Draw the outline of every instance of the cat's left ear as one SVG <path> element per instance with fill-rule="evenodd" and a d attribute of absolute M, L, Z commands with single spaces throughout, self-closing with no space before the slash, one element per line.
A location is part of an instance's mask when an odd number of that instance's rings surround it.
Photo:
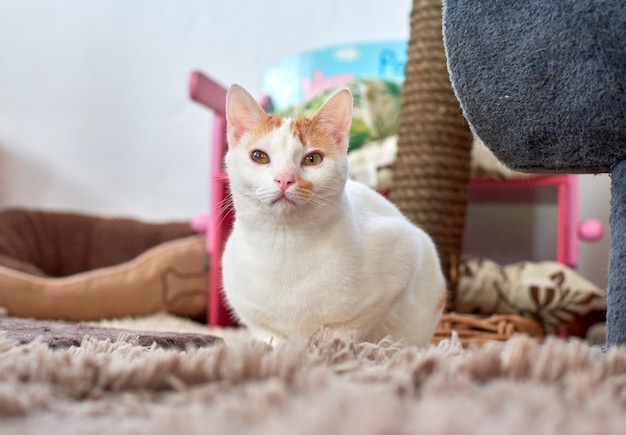
<path fill-rule="evenodd" d="M 337 91 L 329 97 L 326 101 L 315 113 L 312 118 L 316 124 L 333 137 L 337 145 L 344 153 L 348 149 L 350 128 L 352 120 L 353 101 L 351 92 L 346 88 Z"/>
<path fill-rule="evenodd" d="M 258 123 L 265 119 L 267 115 L 251 94 L 247 92 L 244 88 L 235 84 L 228 89 L 226 100 L 227 138 L 230 147 L 238 144 L 242 136 L 253 128 Z"/>

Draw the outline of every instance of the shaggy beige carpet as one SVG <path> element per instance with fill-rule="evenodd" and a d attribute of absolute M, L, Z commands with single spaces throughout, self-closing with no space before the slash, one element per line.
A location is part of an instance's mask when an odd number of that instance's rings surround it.
<path fill-rule="evenodd" d="M 167 316 L 156 316 L 150 319 L 107 322 L 107 326 L 133 330 L 144 329 L 216 334 L 222 336 L 224 341 L 183 350 L 141 345 L 135 335 L 126 332 L 116 341 L 84 338 L 80 346 L 52 349 L 39 339 L 20 346 L 4 332 L 0 332 L 0 434 L 226 434 L 237 433 L 284 434 L 608 434 L 626 433 L 626 348 L 613 348 L 606 353 L 577 341 L 549 340 L 541 346 L 527 337 L 515 337 L 505 344 L 491 342 L 479 348 L 463 349 L 453 340 L 420 351 L 388 340 L 376 345 L 341 341 L 323 333 L 306 343 L 290 343 L 271 349 L 246 337 L 245 331 L 214 330 Z"/>

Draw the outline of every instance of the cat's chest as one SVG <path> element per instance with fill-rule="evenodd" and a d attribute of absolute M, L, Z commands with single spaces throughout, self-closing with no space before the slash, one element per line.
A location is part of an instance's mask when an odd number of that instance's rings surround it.
<path fill-rule="evenodd" d="M 224 255 L 224 285 L 230 300 L 241 307 L 247 307 L 252 311 L 285 318 L 298 317 L 309 315 L 324 316 L 324 311 L 350 303 L 351 294 L 340 294 L 335 291 L 338 287 L 348 289 L 355 286 L 353 275 L 345 272 L 358 269 L 359 259 L 350 243 L 334 234 L 312 240 L 308 237 L 297 237 L 292 234 L 280 235 L 255 240 L 238 233 L 234 232 L 228 242 Z M 307 307 L 317 307 L 317 310 L 307 310 Z"/>
<path fill-rule="evenodd" d="M 356 258 L 354 251 L 354 241 L 347 238 L 338 231 L 333 234 L 326 234 L 317 236 L 314 234 L 300 235 L 279 231 L 275 234 L 270 234 L 254 238 L 247 235 L 234 232 L 227 244 L 225 256 L 252 281 L 253 280 L 260 284 L 267 280 L 268 283 L 296 286 L 300 284 L 305 287 L 307 283 L 314 285 L 343 274 L 354 265 Z"/>

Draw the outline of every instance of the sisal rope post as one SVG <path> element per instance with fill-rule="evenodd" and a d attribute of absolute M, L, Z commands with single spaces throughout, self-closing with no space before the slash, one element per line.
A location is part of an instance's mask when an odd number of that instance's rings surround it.
<path fill-rule="evenodd" d="M 394 184 L 390 197 L 403 213 L 432 237 L 437 247 L 448 286 L 447 310 L 453 310 L 456 294 L 457 268 L 461 254 L 468 198 L 468 189 L 470 174 L 470 159 L 472 136 L 452 89 L 447 70 L 442 34 L 441 0 L 414 0 L 410 23 L 411 29 L 400 112 L 398 150 L 394 173 Z"/>

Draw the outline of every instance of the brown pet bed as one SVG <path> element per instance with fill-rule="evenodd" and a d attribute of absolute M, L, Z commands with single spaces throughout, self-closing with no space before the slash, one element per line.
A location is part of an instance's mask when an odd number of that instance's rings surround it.
<path fill-rule="evenodd" d="M 146 223 L 130 219 L 106 218 L 77 214 L 13 209 L 0 212 L 0 306 L 6 309 L 11 316 L 80 321 L 129 316 L 140 316 L 162 311 L 189 318 L 203 318 L 206 311 L 207 265 L 204 236 L 195 234 L 186 223 Z"/>

